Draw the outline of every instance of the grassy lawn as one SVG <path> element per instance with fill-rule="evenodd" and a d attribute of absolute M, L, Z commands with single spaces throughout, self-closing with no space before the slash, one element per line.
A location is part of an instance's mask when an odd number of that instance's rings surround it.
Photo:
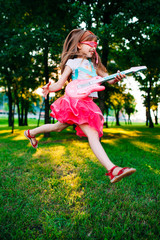
<path fill-rule="evenodd" d="M 15 126 L 14 134 L 11 133 L 11 129 L 7 127 L 7 123 L 6 119 L 0 119 L 0 159 L 1 163 L 0 167 L 1 171 L 0 176 L 0 199 L 1 203 L 0 212 L 0 239 L 13 240 L 11 239 L 21 240 L 25 239 L 48 240 L 52 239 L 77 240 L 84 239 L 105 240 L 126 240 L 130 239 L 141 240 L 156 240 L 160 239 L 159 231 L 160 229 L 159 221 L 160 211 L 159 203 L 160 191 L 160 171 L 159 167 L 160 151 L 160 127 L 158 126 L 152 129 L 147 128 L 143 125 L 138 125 L 104 128 L 104 135 L 101 140 L 104 147 L 111 160 L 117 165 L 124 166 L 134 167 L 138 170 L 134 175 L 130 176 L 115 184 L 111 184 L 107 176 L 105 176 L 106 171 L 96 158 L 90 149 L 86 139 L 77 137 L 72 127 L 60 133 L 51 133 L 50 138 L 46 139 L 42 135 L 38 137 L 40 147 L 36 150 L 32 148 L 28 140 L 24 137 L 23 133 L 26 127 L 21 127 Z M 31 119 L 29 123 L 29 128 L 35 128 L 37 122 Z"/>

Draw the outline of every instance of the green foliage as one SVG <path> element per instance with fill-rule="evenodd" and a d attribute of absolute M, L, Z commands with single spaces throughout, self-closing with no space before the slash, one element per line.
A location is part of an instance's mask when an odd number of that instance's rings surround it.
<path fill-rule="evenodd" d="M 155 85 L 159 85 L 160 47 L 159 43 L 160 33 L 159 31 L 160 23 L 159 17 L 160 13 L 160 1 L 151 0 L 143 1 L 136 0 L 132 1 L 116 0 L 117 1 L 101 0 L 78 1 L 68 0 L 65 2 L 61 0 L 57 1 L 43 1 L 11 0 L 1 1 L 1 13 L 0 17 L 1 21 L 0 63 L 1 67 L 0 72 L 0 85 L 5 87 L 9 97 L 10 104 L 9 111 L 12 111 L 11 106 L 18 101 L 22 107 L 24 99 L 21 94 L 27 94 L 30 88 L 33 91 L 38 87 L 52 79 L 56 81 L 58 78 L 58 69 L 63 42 L 65 38 L 71 29 L 79 27 L 82 22 L 86 23 L 86 27 L 96 33 L 99 37 L 99 46 L 97 50 L 101 57 L 103 63 L 107 68 L 109 73 L 114 73 L 119 69 L 126 69 L 135 65 L 146 65 L 148 69 L 146 73 L 146 79 L 142 81 L 138 77 L 137 79 L 145 88 L 146 96 L 148 96 L 147 108 L 150 109 L 151 102 L 159 101 L 153 93 Z M 100 93 L 99 104 L 104 112 L 106 107 L 103 103 L 105 99 L 109 99 L 109 91 L 114 92 L 113 88 L 106 84 L 106 92 Z M 152 81 L 149 93 L 148 90 L 148 74 L 151 75 Z M 21 114 L 24 114 L 22 109 Z"/>
<path fill-rule="evenodd" d="M 150 1 L 152 0 L 142 1 L 137 0 L 133 1 L 93 1 L 92 5 L 93 9 L 95 30 L 100 38 L 100 44 L 102 47 L 100 52 L 102 57 L 102 60 L 109 70 L 115 70 L 114 72 L 119 69 L 126 69 L 133 66 L 140 65 L 146 65 L 148 69 L 145 75 L 150 74 L 152 79 L 151 88 L 154 89 L 155 83 L 159 83 L 160 49 L 159 44 L 160 32 L 159 30 L 160 26 L 160 22 L 158 17 L 157 17 L 160 12 L 160 1 Z M 143 78 L 142 86 L 145 86 L 145 82 L 147 86 L 146 93 L 148 96 L 148 101 L 147 106 L 150 113 L 150 99 L 154 97 L 152 91 L 148 92 L 148 86 L 150 83 L 147 78 L 144 80 Z M 151 120 L 151 116 L 149 119 Z"/>
<path fill-rule="evenodd" d="M 130 119 L 131 114 L 133 114 L 136 110 L 136 103 L 134 97 L 129 93 L 128 92 L 125 96 L 125 100 L 124 107 L 126 114 L 127 112 L 128 118 L 128 122 L 132 121 Z"/>
<path fill-rule="evenodd" d="M 57 65 L 60 60 L 60 53 L 62 49 L 63 40 L 68 32 L 68 28 L 71 28 L 72 24 L 69 20 L 71 6 L 70 6 L 62 1 L 39 1 L 35 1 L 32 3 L 24 0 L 22 1 L 3 1 L 1 15 L 2 19 L 1 32 L 2 37 L 1 46 L 1 54 L 0 58 L 1 66 L 1 80 L 0 85 L 5 86 L 9 99 L 10 105 L 16 104 L 18 109 L 19 118 L 23 120 L 19 122 L 20 126 L 24 124 L 23 119 L 24 110 L 28 112 L 30 103 L 27 103 L 28 95 L 31 89 L 32 92 L 42 84 L 48 82 L 49 78 L 57 80 L 58 70 Z M 9 110 L 11 115 L 12 110 L 12 106 Z M 17 9 L 18 9 L 18 13 L 16 14 Z"/>

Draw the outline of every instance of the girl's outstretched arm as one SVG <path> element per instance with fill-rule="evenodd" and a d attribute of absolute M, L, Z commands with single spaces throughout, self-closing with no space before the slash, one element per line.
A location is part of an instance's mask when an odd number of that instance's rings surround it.
<path fill-rule="evenodd" d="M 70 67 L 68 66 L 66 66 L 63 72 L 63 73 L 60 78 L 57 82 L 51 84 L 50 82 L 46 84 L 46 85 L 42 87 L 42 91 L 43 89 L 42 93 L 46 100 L 46 98 L 49 92 L 55 92 L 61 90 L 64 85 L 72 71 Z"/>
<path fill-rule="evenodd" d="M 115 79 L 108 81 L 109 84 L 113 84 L 117 82 L 122 80 L 122 79 L 126 77 L 127 76 L 123 74 L 119 74 L 120 72 L 119 70 L 117 73 L 117 77 L 116 75 Z M 98 70 L 98 75 L 102 77 L 110 76 L 107 74 L 109 73 L 104 72 L 100 70 L 99 72 Z"/>

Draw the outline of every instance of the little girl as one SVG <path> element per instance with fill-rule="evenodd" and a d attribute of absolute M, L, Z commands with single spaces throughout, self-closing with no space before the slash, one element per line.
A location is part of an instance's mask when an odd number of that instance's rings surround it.
<path fill-rule="evenodd" d="M 82 99 L 74 98 L 70 97 L 65 94 L 53 103 L 51 106 L 52 111 L 50 115 L 58 120 L 58 122 L 54 124 L 46 124 L 34 129 L 25 131 L 24 134 L 30 141 L 34 148 L 38 148 L 38 143 L 35 137 L 37 134 L 49 132 L 58 132 L 75 123 L 76 127 L 77 135 L 81 137 L 83 136 L 87 137 L 91 148 L 93 152 L 103 166 L 107 169 L 108 173 L 105 174 L 109 176 L 111 183 L 119 182 L 122 178 L 130 175 L 137 170 L 133 168 L 123 168 L 116 166 L 110 161 L 100 142 L 100 138 L 103 134 L 103 127 L 104 119 L 101 111 L 98 106 L 94 103 L 93 99 L 98 97 L 97 92 L 92 92 L 89 96 Z M 77 79 L 88 79 L 97 75 L 103 77 L 107 76 L 106 70 L 101 61 L 100 57 L 96 51 L 97 43 L 97 37 L 91 31 L 79 29 L 73 29 L 68 35 L 64 43 L 61 59 L 61 78 L 55 83 L 48 83 L 42 88 L 44 97 L 46 98 L 49 92 L 55 92 L 62 89 L 66 81 L 72 79 L 73 81 Z M 119 81 L 126 76 L 125 75 L 117 74 L 116 79 L 108 81 L 111 84 Z"/>

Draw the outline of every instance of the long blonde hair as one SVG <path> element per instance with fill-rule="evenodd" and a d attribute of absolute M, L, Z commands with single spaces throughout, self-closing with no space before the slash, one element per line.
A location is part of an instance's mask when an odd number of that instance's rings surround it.
<path fill-rule="evenodd" d="M 97 41 L 98 37 L 91 32 L 87 30 L 79 29 L 73 29 L 68 35 L 65 40 L 61 57 L 61 63 L 60 65 L 61 69 L 61 73 L 63 73 L 65 66 L 66 63 L 68 59 L 71 59 L 79 57 L 85 58 L 85 56 L 79 53 L 78 48 L 78 42 L 79 44 L 82 40 L 85 41 Z M 106 69 L 102 63 L 100 58 L 98 54 L 98 64 L 96 64 L 96 54 L 94 53 L 91 59 L 98 73 L 98 70 L 102 70 L 102 71 L 106 72 Z M 86 32 L 88 32 L 91 34 L 86 34 Z"/>

